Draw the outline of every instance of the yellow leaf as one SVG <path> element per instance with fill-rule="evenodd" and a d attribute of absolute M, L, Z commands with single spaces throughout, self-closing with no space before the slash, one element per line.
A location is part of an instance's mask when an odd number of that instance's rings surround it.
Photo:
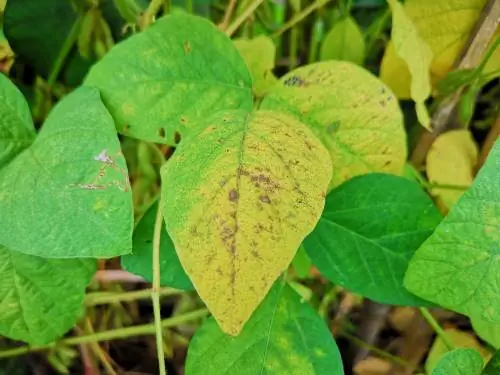
<path fill-rule="evenodd" d="M 450 340 L 456 348 L 469 348 L 477 350 L 481 355 L 486 363 L 491 357 L 492 353 L 483 347 L 474 336 L 469 333 L 454 329 L 446 329 L 445 332 Z M 425 364 L 426 373 L 431 374 L 433 370 L 443 355 L 449 351 L 441 338 L 437 337 L 431 348 Z"/>
<path fill-rule="evenodd" d="M 477 146 L 471 134 L 468 130 L 452 130 L 439 136 L 433 144 L 427 155 L 427 173 L 430 182 L 443 185 L 471 186 L 474 177 L 473 170 L 477 162 L 478 152 Z M 464 191 L 456 189 L 443 189 L 437 188 L 432 190 L 432 193 L 440 198 L 444 204 L 448 209 L 461 197 Z"/>
<path fill-rule="evenodd" d="M 418 30 L 401 5 L 397 0 L 387 0 L 391 8 L 393 16 L 393 23 L 391 36 L 391 40 L 394 46 L 394 51 L 399 57 L 405 61 L 411 74 L 411 83 L 410 90 L 411 98 L 415 101 L 418 120 L 425 128 L 430 129 L 430 119 L 425 106 L 425 100 L 431 95 L 430 66 L 433 56 L 432 50 L 421 37 Z"/>
<path fill-rule="evenodd" d="M 272 40 L 263 34 L 252 39 L 238 39 L 234 40 L 234 44 L 247 63 L 253 79 L 253 88 L 254 94 L 258 97 L 262 97 L 270 87 L 272 87 L 277 81 L 277 79 L 272 72 L 275 65 L 275 60 L 276 48 Z"/>
<path fill-rule="evenodd" d="M 434 87 L 451 69 L 456 59 L 463 49 L 478 18 L 487 0 L 406 0 L 403 6 L 404 12 L 417 28 L 419 35 L 432 50 L 433 56 L 430 68 L 431 81 Z M 397 55 L 392 40 L 386 49 L 382 62 L 380 75 L 383 81 L 387 83 L 398 97 L 402 99 L 407 99 L 411 97 L 410 87 L 412 82 L 410 73 L 404 61 Z M 487 73 L 500 68 L 500 49 L 497 49 L 486 65 L 484 72 Z"/>
<path fill-rule="evenodd" d="M 363 35 L 358 25 L 352 17 L 347 17 L 336 22 L 326 36 L 322 44 L 320 52 L 320 60 L 339 60 L 350 61 L 358 65 L 362 65 L 363 63 L 365 51 L 365 43 Z"/>
<path fill-rule="evenodd" d="M 261 103 L 261 108 L 273 109 L 292 113 L 303 123 L 309 126 L 329 151 L 332 160 L 333 172 L 330 189 L 355 176 L 371 172 L 381 172 L 402 175 L 407 155 L 407 146 L 402 114 L 397 101 L 393 94 L 387 86 L 367 70 L 352 63 L 332 60 L 307 65 L 294 70 L 282 77 L 279 84 L 271 90 Z"/>
<path fill-rule="evenodd" d="M 331 177 L 332 166 L 326 149 L 308 128 L 287 114 L 271 111 L 259 111 L 252 113 L 240 110 L 217 113 L 206 121 L 207 127 L 182 141 L 171 159 L 162 169 L 164 215 L 168 230 L 182 264 L 197 291 L 224 332 L 236 336 L 282 272 L 288 267 L 305 236 L 313 230 L 323 210 L 326 191 Z"/>

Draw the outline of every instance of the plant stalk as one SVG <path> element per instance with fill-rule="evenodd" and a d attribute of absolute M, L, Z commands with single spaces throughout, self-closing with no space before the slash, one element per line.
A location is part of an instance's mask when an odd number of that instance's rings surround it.
<path fill-rule="evenodd" d="M 230 24 L 225 32 L 227 36 L 231 37 L 243 23 L 264 1 L 265 0 L 254 0 L 252 4 L 246 9 L 242 13 L 234 22 Z"/>
<path fill-rule="evenodd" d="M 111 304 L 121 302 L 126 302 L 144 299 L 151 298 L 151 290 L 138 290 L 140 291 L 124 292 L 120 293 L 106 292 L 96 292 L 87 294 L 85 298 L 85 306 L 93 306 L 105 304 Z M 166 287 L 160 289 L 158 293 L 160 297 L 179 295 L 184 293 L 184 291 Z"/>
<path fill-rule="evenodd" d="M 332 0 L 316 0 L 316 1 L 295 15 L 286 23 L 280 28 L 271 35 L 271 39 L 279 36 L 289 29 L 296 25 L 304 19 L 310 14 L 316 10 L 322 7 Z"/>
<path fill-rule="evenodd" d="M 428 310 L 428 309 L 422 307 L 421 306 L 420 311 L 422 315 L 427 322 L 433 329 L 441 340 L 442 340 L 445 345 L 450 351 L 456 348 L 443 329 Z"/>

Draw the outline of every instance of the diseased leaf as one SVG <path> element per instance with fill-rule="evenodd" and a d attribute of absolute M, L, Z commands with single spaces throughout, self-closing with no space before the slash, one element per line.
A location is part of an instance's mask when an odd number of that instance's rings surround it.
<path fill-rule="evenodd" d="M 156 203 L 151 206 L 140 220 L 134 232 L 133 239 L 133 253 L 122 256 L 121 263 L 124 269 L 132 273 L 139 275 L 151 283 L 153 278 L 152 271 L 152 262 L 154 229 L 158 203 Z M 160 285 L 186 290 L 193 290 L 192 284 L 181 265 L 172 241 L 165 228 L 163 226 L 160 241 Z"/>
<path fill-rule="evenodd" d="M 448 214 L 412 258 L 405 279 L 405 285 L 412 293 L 449 309 L 466 315 L 473 319 L 484 319 L 500 324 L 500 284 L 497 279 L 500 272 L 500 232 L 499 228 L 500 208 L 500 190 L 498 186 L 500 179 L 500 141 L 497 141 L 486 162 L 477 175 L 472 186 L 451 209 Z"/>
<path fill-rule="evenodd" d="M 77 258 L 92 257 L 107 258 L 129 253 L 132 248 L 133 209 L 127 169 L 112 119 L 100 100 L 98 90 L 82 87 L 74 91 L 59 102 L 49 115 L 34 143 L 0 171 L 0 243 L 12 250 L 47 258 Z"/>
<path fill-rule="evenodd" d="M 405 0 L 403 7 L 405 13 L 415 26 L 421 39 L 429 46 L 433 53 L 430 69 L 431 80 L 434 86 L 451 71 L 455 61 L 467 42 L 471 32 L 487 0 Z M 399 98 L 404 99 L 410 98 L 410 89 L 412 81 L 406 62 L 398 56 L 391 41 L 385 52 L 381 66 L 381 79 L 388 84 Z M 485 73 L 500 68 L 500 50 L 498 48 L 485 67 Z"/>
<path fill-rule="evenodd" d="M 365 54 L 365 41 L 361 31 L 355 20 L 351 17 L 347 17 L 336 22 L 327 34 L 321 46 L 320 53 L 320 60 L 340 60 L 349 61 L 361 66 L 363 65 Z"/>
<path fill-rule="evenodd" d="M 471 319 L 472 326 L 475 333 L 483 340 L 487 342 L 496 349 L 500 349 L 500 324 L 496 324 L 486 320 L 479 318 Z"/>
<path fill-rule="evenodd" d="M 0 169 L 7 164 L 18 154 L 32 143 L 36 134 L 31 115 L 30 109 L 23 95 L 13 83 L 6 77 L 0 73 Z"/>
<path fill-rule="evenodd" d="M 307 127 L 286 114 L 270 111 L 247 112 L 241 110 L 220 112 L 206 120 L 206 127 L 182 143 L 162 170 L 164 213 L 167 228 L 183 266 L 200 296 L 225 332 L 236 336 L 265 296 L 278 276 L 288 267 L 304 237 L 314 228 L 324 206 L 324 199 L 332 168 L 326 150 Z"/>
<path fill-rule="evenodd" d="M 315 229 L 304 241 L 304 246 L 311 259 L 320 272 L 331 281 L 367 298 L 381 303 L 401 305 L 424 306 L 429 303 L 406 291 L 403 285 L 403 280 L 409 261 L 414 253 L 440 222 L 441 216 L 431 200 L 417 184 L 402 177 L 393 176 L 388 174 L 374 173 L 355 177 L 328 193 L 323 213 Z"/>
<path fill-rule="evenodd" d="M 432 375 L 480 375 L 483 367 L 483 361 L 479 353 L 472 349 L 465 349 L 456 349 L 444 355 L 435 368 L 432 373 Z"/>
<path fill-rule="evenodd" d="M 312 375 L 317 374 L 344 375 L 343 366 L 338 348 L 327 327 L 314 310 L 306 303 L 302 302 L 299 296 L 291 287 L 278 280 L 253 315 L 239 336 L 234 338 L 225 334 L 219 327 L 214 319 L 209 319 L 196 333 L 189 347 L 186 363 L 186 375 L 204 374 L 209 375 L 216 375 L 227 373 L 242 375 L 269 374 Z"/>
<path fill-rule="evenodd" d="M 0 334 L 15 340 L 21 340 L 33 345 L 41 345 L 49 343 L 66 333 L 77 321 L 83 313 L 83 301 L 86 289 L 96 269 L 96 261 L 91 259 L 51 260 L 16 252 L 0 245 L 0 310 Z"/>
<path fill-rule="evenodd" d="M 271 39 L 263 34 L 252 39 L 238 39 L 233 41 L 240 54 L 242 55 L 246 62 L 253 78 L 253 91 L 256 96 L 261 98 L 267 91 L 271 87 L 278 82 L 272 71 L 275 66 L 276 47 Z"/>
<path fill-rule="evenodd" d="M 477 162 L 478 153 L 478 149 L 472 135 L 469 130 L 453 130 L 440 135 L 434 142 L 427 155 L 426 171 L 430 182 L 443 185 L 471 186 L 474 178 L 474 168 Z M 457 189 L 444 189 L 436 188 L 432 190 L 433 195 L 437 195 L 448 208 L 452 207 L 462 195 L 464 191 Z"/>
<path fill-rule="evenodd" d="M 207 20 L 197 16 L 181 14 L 163 16 L 145 31 L 135 35 L 117 45 L 101 60 L 93 66 L 85 81 L 86 85 L 99 87 L 105 104 L 112 115 L 120 132 L 128 136 L 148 141 L 176 145 L 179 135 L 185 137 L 196 121 L 220 110 L 241 108 L 251 110 L 253 105 L 252 88 L 252 79 L 245 62 L 228 37 Z"/>
<path fill-rule="evenodd" d="M 283 77 L 278 85 L 274 87 L 264 99 L 261 105 L 261 109 L 272 109 L 289 112 L 297 117 L 315 133 L 329 151 L 332 161 L 333 175 L 330 185 L 330 189 L 355 176 L 371 172 L 385 172 L 398 175 L 402 175 L 407 154 L 406 137 L 403 122 L 403 118 L 396 99 L 387 87 L 368 71 L 349 62 L 330 61 L 311 64 L 294 70 Z"/>
<path fill-rule="evenodd" d="M 391 34 L 392 47 L 395 54 L 405 61 L 411 75 L 411 98 L 416 102 L 416 110 L 418 119 L 421 125 L 428 129 L 430 128 L 430 118 L 425 105 L 425 100 L 431 95 L 430 66 L 433 56 L 433 52 L 424 39 L 422 39 L 417 28 L 410 17 L 406 14 L 405 10 L 398 0 L 387 0 L 391 8 L 393 19 L 393 24 Z"/>
<path fill-rule="evenodd" d="M 470 333 L 454 329 L 446 329 L 445 333 L 447 337 L 456 348 L 466 348 L 473 349 L 480 354 L 485 364 L 491 357 L 491 352 L 481 346 L 477 339 Z M 445 354 L 449 352 L 448 348 L 441 338 L 437 336 L 433 343 L 426 360 L 425 365 L 426 373 L 431 374 L 438 364 L 440 360 Z"/>

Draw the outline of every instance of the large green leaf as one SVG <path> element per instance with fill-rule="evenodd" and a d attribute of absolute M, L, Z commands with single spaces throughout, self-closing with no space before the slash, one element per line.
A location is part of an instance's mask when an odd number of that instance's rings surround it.
<path fill-rule="evenodd" d="M 238 337 L 234 338 L 226 335 L 213 319 L 208 320 L 197 332 L 189 346 L 186 364 L 186 375 L 210 375 L 229 374 L 248 375 L 261 374 L 276 375 L 280 374 L 293 375 L 316 375 L 344 375 L 340 354 L 332 336 L 325 324 L 311 307 L 302 301 L 299 295 L 289 286 L 278 280 Z"/>
<path fill-rule="evenodd" d="M 130 272 L 141 276 L 151 282 L 153 278 L 152 271 L 152 249 L 155 221 L 158 208 L 158 203 L 154 203 L 147 211 L 138 223 L 133 236 L 133 253 L 122 256 L 121 262 L 123 267 Z M 162 228 L 160 242 L 160 285 L 167 286 L 185 290 L 193 290 L 192 284 L 181 265 L 173 244 L 171 239 L 164 226 Z"/>
<path fill-rule="evenodd" d="M 119 131 L 129 136 L 149 141 L 174 145 L 179 141 L 179 136 L 185 136 L 193 126 L 195 121 L 222 109 L 252 108 L 252 79 L 245 62 L 228 37 L 207 20 L 197 16 L 178 14 L 166 16 L 158 20 L 144 32 L 135 35 L 117 45 L 98 63 L 90 71 L 84 84 L 98 86 L 101 90 L 104 102 L 114 118 Z"/>
<path fill-rule="evenodd" d="M 84 87 L 74 91 L 57 104 L 49 115 L 34 143 L 0 171 L 0 243 L 12 250 L 48 258 L 111 257 L 128 253 L 132 250 L 133 208 L 126 163 L 121 152 L 113 121 L 100 99 L 98 90 Z"/>
<path fill-rule="evenodd" d="M 372 172 L 386 172 L 394 174 L 402 174 L 407 154 L 406 137 L 403 124 L 403 118 L 396 99 L 390 91 L 388 87 L 366 70 L 352 63 L 339 61 L 328 61 L 308 65 L 294 70 L 283 77 L 278 85 L 274 86 L 261 104 L 261 108 L 281 110 L 294 114 L 318 136 L 328 150 L 332 159 L 333 175 L 330 187 L 336 186 L 354 176 Z"/>
<path fill-rule="evenodd" d="M 473 319 L 485 319 L 500 324 L 500 284 L 498 280 L 500 273 L 500 153 L 500 140 L 498 140 L 486 162 L 477 175 L 472 186 L 451 209 L 447 216 L 412 258 L 405 279 L 405 285 L 410 291 L 423 298 L 455 311 L 469 316 Z"/>
<path fill-rule="evenodd" d="M 8 78 L 0 73 L 0 169 L 8 163 L 20 152 L 32 144 L 36 134 L 29 107 L 21 92 L 17 88 Z"/>
<path fill-rule="evenodd" d="M 356 293 L 381 303 L 420 306 L 429 304 L 405 290 L 403 283 L 404 276 L 411 258 L 414 253 L 440 222 L 441 216 L 431 200 L 417 184 L 403 177 L 394 176 L 387 174 L 374 173 L 361 176 L 357 176 L 331 191 L 327 197 L 324 211 L 315 229 L 304 241 L 304 247 L 319 271 L 330 280 Z"/>
<path fill-rule="evenodd" d="M 432 373 L 432 375 L 480 375 L 483 367 L 483 360 L 481 356 L 477 351 L 470 349 L 458 348 L 444 355 L 435 368 Z"/>
<path fill-rule="evenodd" d="M 83 260 L 76 259 L 66 260 L 50 260 L 17 252 L 0 245 L 0 334 L 16 340 L 21 340 L 33 345 L 47 344 L 63 335 L 73 326 L 83 313 L 83 300 L 86 288 L 96 268 L 96 261 L 91 259 Z"/>
<path fill-rule="evenodd" d="M 226 333 L 237 335 L 252 313 L 265 296 L 278 276 L 288 267 L 305 236 L 314 228 L 324 206 L 324 198 L 331 174 L 331 164 L 326 150 L 307 127 L 286 114 L 270 111 L 247 112 L 242 110 L 220 112 L 206 120 L 207 127 L 180 144 L 173 156 L 162 170 L 165 221 L 181 262 L 199 294 Z"/>

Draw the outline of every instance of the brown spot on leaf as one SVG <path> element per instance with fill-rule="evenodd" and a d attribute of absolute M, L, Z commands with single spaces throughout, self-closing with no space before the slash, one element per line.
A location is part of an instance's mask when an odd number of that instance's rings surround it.
<path fill-rule="evenodd" d="M 263 195 L 259 197 L 260 201 L 263 203 L 269 204 L 271 203 L 270 199 L 267 195 Z"/>
<path fill-rule="evenodd" d="M 186 117 L 185 116 L 181 116 L 180 118 L 180 122 L 185 125 L 185 123 L 186 125 L 188 121 Z"/>
<path fill-rule="evenodd" d="M 158 133 L 159 137 L 164 138 L 165 138 L 165 130 L 164 128 L 160 128 L 158 131 Z"/>
<path fill-rule="evenodd" d="M 239 197 L 239 195 L 236 189 L 231 189 L 229 193 L 229 200 L 232 202 L 237 202 Z"/>
<path fill-rule="evenodd" d="M 258 259 L 262 259 L 261 255 L 255 250 L 251 250 L 251 255 Z"/>
<path fill-rule="evenodd" d="M 123 126 L 123 130 L 126 132 L 128 132 L 130 130 L 130 126 L 127 124 Z"/>
<path fill-rule="evenodd" d="M 191 45 L 189 41 L 184 41 L 183 48 L 184 46 L 184 52 L 187 54 L 191 52 Z"/>
<path fill-rule="evenodd" d="M 177 145 L 181 140 L 181 136 L 180 133 L 176 132 L 174 134 L 174 141 Z"/>

